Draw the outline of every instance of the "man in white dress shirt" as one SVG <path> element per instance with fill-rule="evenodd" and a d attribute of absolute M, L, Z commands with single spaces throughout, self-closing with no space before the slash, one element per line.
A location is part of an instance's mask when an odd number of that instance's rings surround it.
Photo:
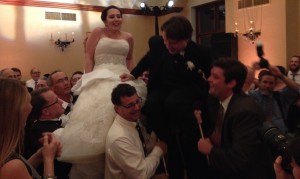
<path fill-rule="evenodd" d="M 290 106 L 286 122 L 287 126 L 288 127 L 290 132 L 293 133 L 295 132 L 298 133 L 300 132 L 300 91 L 299 89 L 299 94 L 297 100 Z M 289 62 L 289 69 L 288 74 L 287 76 L 298 84 L 298 85 L 300 89 L 300 56 L 295 56 L 297 55 L 293 56 L 292 56 Z"/>
<path fill-rule="evenodd" d="M 112 102 L 117 115 L 107 135 L 105 151 L 105 178 L 108 179 L 116 178 L 121 179 L 134 178 L 143 179 L 150 178 L 154 175 L 161 158 L 166 152 L 167 145 L 161 141 L 157 141 L 152 151 L 148 154 L 146 153 L 144 142 L 137 129 L 137 125 L 141 116 L 141 106 L 142 100 L 138 95 L 135 88 L 127 84 L 120 84 L 114 88 L 111 97 Z"/>
<path fill-rule="evenodd" d="M 38 80 L 40 78 L 40 74 L 41 74 L 40 70 L 35 67 L 33 68 L 32 68 L 30 72 L 31 78 L 31 79 L 26 81 L 26 86 L 32 88 L 34 90 Z"/>
<path fill-rule="evenodd" d="M 299 86 L 300 84 L 300 56 L 293 56 L 290 61 L 289 63 L 289 67 L 288 76 L 289 78 L 294 80 Z"/>

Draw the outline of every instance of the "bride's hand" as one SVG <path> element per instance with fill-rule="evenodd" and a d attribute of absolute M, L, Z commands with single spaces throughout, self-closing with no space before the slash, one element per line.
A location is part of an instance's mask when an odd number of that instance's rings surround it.
<path fill-rule="evenodd" d="M 130 80 L 134 80 L 135 79 L 133 75 L 132 77 L 132 75 L 127 73 L 122 73 L 124 74 L 120 75 L 120 78 L 122 82 L 129 81 Z"/>

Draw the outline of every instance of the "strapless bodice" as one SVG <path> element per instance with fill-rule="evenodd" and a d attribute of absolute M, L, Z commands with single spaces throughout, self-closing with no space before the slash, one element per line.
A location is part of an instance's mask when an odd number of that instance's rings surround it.
<path fill-rule="evenodd" d="M 127 41 L 123 39 L 113 39 L 105 37 L 104 37 L 99 40 L 95 51 L 94 58 L 95 64 L 94 68 L 102 64 L 109 64 L 126 65 L 126 59 L 129 49 L 129 45 Z"/>

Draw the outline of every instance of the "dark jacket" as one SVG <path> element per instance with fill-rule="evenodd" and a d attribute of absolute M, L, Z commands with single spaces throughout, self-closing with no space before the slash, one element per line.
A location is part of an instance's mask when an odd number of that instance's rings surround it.
<path fill-rule="evenodd" d="M 199 45 L 192 41 L 189 41 L 185 50 L 183 60 L 178 59 L 178 63 L 182 63 L 177 73 L 179 73 L 182 81 L 191 88 L 194 89 L 200 93 L 203 91 L 202 86 L 205 82 L 203 81 L 203 77 L 208 78 L 210 71 L 212 61 L 210 51 L 209 49 Z M 170 55 L 164 44 L 163 40 L 161 36 L 152 36 L 149 41 L 149 50 L 145 56 L 140 60 L 136 67 L 132 70 L 131 74 L 137 78 L 139 76 L 146 70 L 149 70 L 148 93 L 150 93 L 155 90 L 163 88 L 165 82 L 162 77 L 166 72 L 164 68 L 166 59 L 171 59 L 182 58 L 175 55 Z M 187 65 L 188 60 L 194 64 L 194 69 L 190 70 Z"/>
<path fill-rule="evenodd" d="M 231 99 L 224 117 L 221 142 L 221 148 L 213 147 L 209 156 L 210 162 L 210 166 L 213 172 L 214 178 L 231 179 L 237 178 L 250 179 L 256 179 L 273 177 L 273 169 L 272 161 L 266 147 L 263 143 L 260 134 L 260 130 L 265 119 L 262 111 L 252 98 L 242 93 L 238 94 L 234 94 Z M 210 131 L 211 133 L 215 125 L 216 114 L 214 106 L 218 106 L 217 100 L 210 102 L 209 106 L 211 106 L 210 110 L 211 124 Z"/>

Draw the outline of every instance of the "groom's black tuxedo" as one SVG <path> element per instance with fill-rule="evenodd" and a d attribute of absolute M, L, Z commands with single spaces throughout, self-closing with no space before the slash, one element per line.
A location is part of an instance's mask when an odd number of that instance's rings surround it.
<path fill-rule="evenodd" d="M 176 73 L 183 76 L 176 80 L 184 81 L 188 85 L 199 92 L 204 89 L 200 89 L 203 82 L 202 73 L 203 72 L 206 78 L 209 76 L 212 61 L 209 49 L 199 45 L 192 41 L 189 41 L 185 50 L 183 57 L 179 54 L 171 55 L 166 48 L 164 44 L 163 40 L 161 36 L 152 36 L 149 41 L 149 50 L 147 54 L 140 60 L 136 67 L 132 70 L 131 74 L 136 78 L 142 74 L 145 70 L 149 70 L 148 93 L 150 93 L 154 90 L 161 89 L 167 85 L 162 86 L 166 81 L 161 77 L 165 75 L 169 75 L 167 71 L 162 71 L 166 68 L 163 67 L 167 65 L 172 65 L 179 70 Z M 188 61 L 192 62 L 195 67 L 193 70 L 190 70 L 187 65 Z M 167 80 L 167 84 L 171 84 Z M 169 62 L 171 64 L 166 64 Z M 175 78 L 174 76 L 170 78 Z"/>
<path fill-rule="evenodd" d="M 211 60 L 209 51 L 205 48 L 198 45 L 192 41 L 189 41 L 182 55 L 180 54 L 170 54 L 166 48 L 161 37 L 156 36 L 150 39 L 150 50 L 138 64 L 132 73 L 136 78 L 144 71 L 149 69 L 148 94 L 147 99 L 142 110 L 147 119 L 147 124 L 155 131 L 159 138 L 167 142 L 168 146 L 168 154 L 170 178 L 182 178 L 184 166 L 186 168 L 189 178 L 199 178 L 204 177 L 203 173 L 199 174 L 202 166 L 201 162 L 205 163 L 205 157 L 200 155 L 197 149 L 197 142 L 200 138 L 200 134 L 197 122 L 193 115 L 194 107 L 194 102 L 199 101 L 204 102 L 208 93 L 208 85 L 205 78 L 208 77 L 211 65 Z"/>

